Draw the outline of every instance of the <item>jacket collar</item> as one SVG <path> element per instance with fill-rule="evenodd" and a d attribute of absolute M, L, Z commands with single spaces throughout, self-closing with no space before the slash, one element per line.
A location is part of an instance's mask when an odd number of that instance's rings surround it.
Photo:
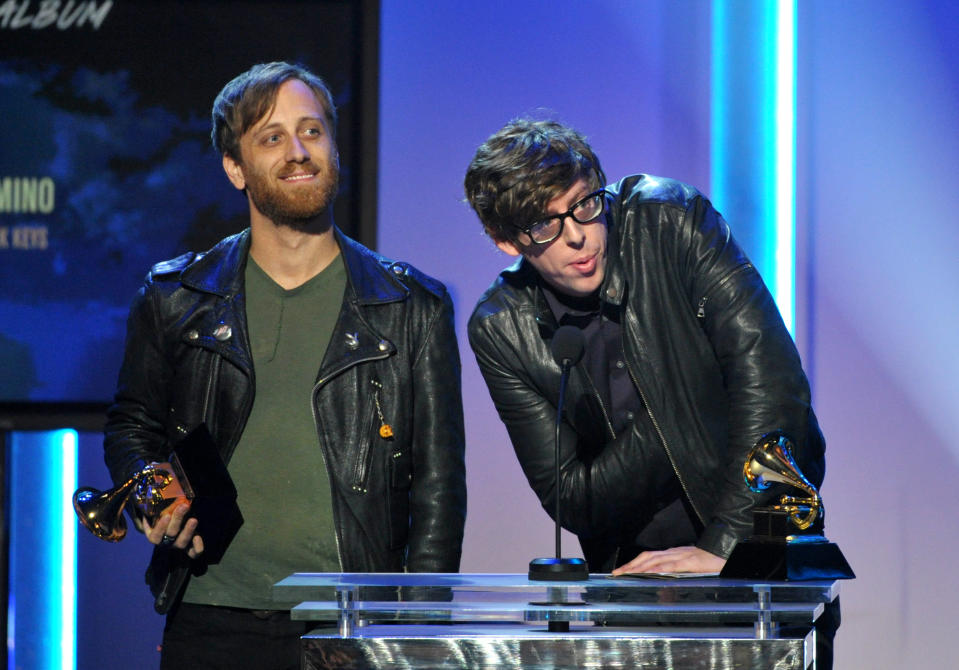
<path fill-rule="evenodd" d="M 513 264 L 501 271 L 498 281 L 505 285 L 511 286 L 518 296 L 525 296 L 522 300 L 528 300 L 532 308 L 534 318 L 539 328 L 541 336 L 547 339 L 551 338 L 558 325 L 540 286 L 541 278 L 536 269 L 521 255 Z"/>
<path fill-rule="evenodd" d="M 349 291 L 359 304 L 376 304 L 405 300 L 409 292 L 396 276 L 406 273 L 406 266 L 390 262 L 351 239 L 334 226 L 334 234 L 342 254 L 348 278 Z M 224 297 L 235 295 L 241 291 L 243 286 L 243 272 L 250 248 L 250 228 L 224 239 L 207 252 L 198 255 L 192 263 L 183 270 L 180 279 L 185 286 Z"/>
<path fill-rule="evenodd" d="M 391 262 L 345 235 L 334 225 L 334 233 L 342 253 L 347 272 L 350 288 L 358 304 L 376 304 L 405 300 L 410 292 L 398 277 L 407 274 L 408 266 L 402 263 Z"/>
<path fill-rule="evenodd" d="M 618 210 L 613 207 L 619 203 L 616 190 L 617 185 L 613 188 L 607 187 L 606 197 L 607 201 L 607 206 L 605 215 L 607 228 L 606 270 L 603 282 L 600 288 L 600 296 L 602 300 L 613 305 L 621 306 L 626 289 L 626 279 L 621 260 L 621 246 Z"/>
<path fill-rule="evenodd" d="M 239 293 L 243 284 L 243 273 L 250 245 L 250 230 L 246 229 L 240 233 L 223 239 L 207 252 L 197 255 L 193 262 L 184 269 L 180 277 L 181 283 L 193 289 L 225 297 Z"/>

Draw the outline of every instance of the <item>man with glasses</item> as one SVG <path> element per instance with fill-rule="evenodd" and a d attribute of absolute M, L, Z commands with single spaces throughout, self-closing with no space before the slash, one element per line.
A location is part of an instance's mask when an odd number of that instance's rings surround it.
<path fill-rule="evenodd" d="M 563 526 L 579 537 L 590 573 L 719 572 L 737 541 L 752 533 L 752 509 L 769 501 L 770 493 L 750 493 L 743 480 L 743 466 L 750 450 L 764 434 L 780 429 L 794 441 L 796 462 L 813 484 L 820 485 L 824 474 L 824 441 L 810 405 L 810 390 L 795 346 L 762 279 L 731 236 L 728 225 L 699 191 L 673 180 L 635 174 L 607 186 L 601 164 L 581 134 L 554 121 L 512 120 L 478 148 L 465 177 L 466 197 L 497 247 L 519 261 L 502 272 L 478 303 L 469 322 L 470 343 L 528 481 L 550 514 L 560 494 Z M 554 430 L 561 371 L 549 352 L 554 331 L 566 324 L 583 329 L 586 353 L 570 374 L 561 433 L 561 476 L 557 487 L 554 474 Z"/>

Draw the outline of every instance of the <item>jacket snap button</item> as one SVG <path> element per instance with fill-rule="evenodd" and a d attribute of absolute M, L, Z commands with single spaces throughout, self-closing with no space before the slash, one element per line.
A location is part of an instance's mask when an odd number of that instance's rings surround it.
<path fill-rule="evenodd" d="M 400 275 L 404 274 L 405 270 L 405 268 L 400 264 L 394 264 L 393 263 L 392 270 L 396 275 Z"/>
<path fill-rule="evenodd" d="M 608 288 L 606 294 L 607 292 L 607 296 L 611 298 L 615 298 L 616 296 L 616 290 L 613 288 Z"/>
<path fill-rule="evenodd" d="M 199 334 L 197 330 L 191 330 L 186 333 L 186 338 L 189 340 L 196 340 L 199 338 Z"/>
<path fill-rule="evenodd" d="M 214 330 L 213 335 L 215 339 L 222 342 L 228 340 L 232 335 L 232 330 L 230 326 L 225 324 L 221 324 Z"/>
<path fill-rule="evenodd" d="M 381 351 L 386 351 L 389 349 L 389 345 L 387 341 L 385 340 L 381 340 L 378 344 L 378 349 Z"/>

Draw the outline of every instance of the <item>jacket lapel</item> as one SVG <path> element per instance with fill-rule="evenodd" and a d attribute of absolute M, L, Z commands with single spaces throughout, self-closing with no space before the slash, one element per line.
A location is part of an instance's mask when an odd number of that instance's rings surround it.
<path fill-rule="evenodd" d="M 322 385 L 332 377 L 346 369 L 366 361 L 386 358 L 396 353 L 396 344 L 373 327 L 376 320 L 371 318 L 376 306 L 405 301 L 409 296 L 409 291 L 397 278 L 406 272 L 406 265 L 390 262 L 344 235 L 338 228 L 334 228 L 347 273 L 347 286 L 342 307 L 318 376 L 318 384 Z"/>
<path fill-rule="evenodd" d="M 252 372 L 252 363 L 249 350 L 245 310 L 245 295 L 243 289 L 243 275 L 250 244 L 250 231 L 247 229 L 240 233 L 224 239 L 209 251 L 200 255 L 181 273 L 180 280 L 183 287 L 218 297 L 197 325 L 183 334 L 187 345 L 200 346 L 213 350 L 248 374 Z"/>

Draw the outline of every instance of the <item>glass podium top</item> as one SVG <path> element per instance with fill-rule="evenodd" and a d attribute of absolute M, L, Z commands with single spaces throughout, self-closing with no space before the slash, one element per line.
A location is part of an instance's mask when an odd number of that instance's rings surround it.
<path fill-rule="evenodd" d="M 786 582 L 782 581 L 766 581 L 722 578 L 715 576 L 692 574 L 686 577 L 682 573 L 656 574 L 641 574 L 615 577 L 608 574 L 590 574 L 589 580 L 561 581 L 532 580 L 524 573 L 344 573 L 297 572 L 279 582 L 278 586 L 298 585 L 308 584 L 318 586 L 455 586 L 478 588 L 500 587 L 505 588 L 528 587 L 532 588 L 552 584 L 571 586 L 593 586 L 605 584 L 627 587 L 680 582 L 712 586 L 752 584 L 767 584 L 790 589 L 835 585 L 837 580 L 813 580 Z"/>
<path fill-rule="evenodd" d="M 720 578 L 715 576 L 673 577 L 646 575 L 612 577 L 608 574 L 591 574 L 588 580 L 568 581 L 548 581 L 532 580 L 524 573 L 293 573 L 273 586 L 276 599 L 289 600 L 312 599 L 323 593 L 353 589 L 409 589 L 443 589 L 452 593 L 503 592 L 531 593 L 552 588 L 565 588 L 571 593 L 581 593 L 642 596 L 660 594 L 665 591 L 688 599 L 753 601 L 758 589 L 768 589 L 774 600 L 786 602 L 808 601 L 824 603 L 832 601 L 839 593 L 838 580 L 823 580 L 786 582 Z"/>
<path fill-rule="evenodd" d="M 612 625 L 642 625 L 693 624 L 719 626 L 755 624 L 757 629 L 781 623 L 811 625 L 823 610 L 824 605 L 839 595 L 838 581 L 765 582 L 704 576 L 669 578 L 650 576 L 613 577 L 607 574 L 595 574 L 582 581 L 531 581 L 526 574 L 494 573 L 295 573 L 274 585 L 275 600 L 300 603 L 291 609 L 292 619 L 338 621 L 345 634 L 371 622 L 432 623 L 517 622 L 528 624 L 561 622 Z"/>

